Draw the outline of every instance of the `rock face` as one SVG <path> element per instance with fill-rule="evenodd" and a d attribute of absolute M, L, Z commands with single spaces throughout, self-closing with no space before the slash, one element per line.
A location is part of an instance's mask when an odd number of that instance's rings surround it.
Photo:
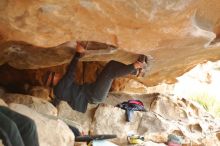
<path fill-rule="evenodd" d="M 38 112 L 41 113 L 54 116 L 57 116 L 57 109 L 50 103 L 49 102 L 39 98 L 33 96 L 21 94 L 15 94 L 7 93 L 2 97 L 8 104 L 10 103 L 14 103 L 21 104 L 25 105 Z"/>
<path fill-rule="evenodd" d="M 57 107 L 57 109 L 52 105 L 43 99 L 37 99 L 36 97 L 28 95 L 6 93 L 1 96 L 8 103 L 10 108 L 28 116 L 36 121 L 39 133 L 40 142 L 43 146 L 46 145 L 56 146 L 61 145 L 71 145 L 74 139 L 73 135 L 68 127 L 59 119 L 63 119 L 67 123 L 77 127 L 82 132 L 86 135 L 89 131 L 92 134 L 116 134 L 117 138 L 112 141 L 121 146 L 127 146 L 127 136 L 133 134 L 143 135 L 145 139 L 145 143 L 143 145 L 162 146 L 166 143 L 168 134 L 174 134 L 183 137 L 183 143 L 187 146 L 191 143 L 195 146 L 205 145 L 216 146 L 220 144 L 219 137 L 220 121 L 208 113 L 199 105 L 190 100 L 183 98 L 175 98 L 172 96 L 166 96 L 158 93 L 137 95 L 121 94 L 109 94 L 105 104 L 97 106 L 95 105 L 89 105 L 86 113 L 84 114 L 74 111 L 65 102 L 61 102 Z M 126 122 L 125 114 L 125 110 L 115 107 L 116 103 L 117 104 L 130 99 L 140 99 L 144 104 L 147 112 L 135 112 L 131 119 L 131 122 Z M 6 103 L 0 100 L 0 104 L 7 106 Z M 54 111 L 58 112 L 55 115 Z M 81 145 L 79 142 L 77 145 Z"/>
<path fill-rule="evenodd" d="M 0 105 L 3 106 L 7 106 L 13 110 L 29 117 L 35 121 L 37 128 L 39 140 L 39 144 L 42 146 L 73 146 L 74 144 L 74 136 L 72 132 L 64 122 L 58 119 L 50 118 L 47 116 L 44 115 L 48 114 L 45 109 L 40 111 L 43 115 L 36 111 L 38 110 L 39 112 L 39 109 L 34 108 L 32 109 L 26 106 L 25 105 L 12 103 L 8 105 L 1 99 L 0 100 Z M 0 141 L 0 145 L 3 146 L 1 143 L 1 139 Z M 41 105 L 42 103 L 41 107 L 44 106 L 42 102 Z M 22 97 L 22 95 L 19 96 Z"/>
<path fill-rule="evenodd" d="M 93 119 L 92 118 L 94 114 L 95 110 L 95 107 L 91 105 L 89 105 L 87 110 L 86 113 L 81 113 L 77 111 L 73 110 L 72 109 L 66 102 L 61 102 L 57 108 L 58 108 L 58 117 L 62 117 L 63 118 L 68 119 L 77 123 L 80 124 L 81 129 L 80 130 L 82 129 L 84 131 L 80 131 L 84 133 L 84 134 L 88 134 L 89 130 L 90 130 L 90 126 L 92 122 Z"/>
<path fill-rule="evenodd" d="M 94 117 L 93 125 L 91 131 L 95 134 L 115 134 L 119 137 L 115 141 L 116 143 L 120 143 L 120 145 L 126 145 L 126 136 L 133 133 L 134 134 L 144 135 L 146 141 L 152 141 L 158 143 L 166 143 L 168 134 L 172 133 L 181 136 L 184 140 L 184 144 L 190 144 L 191 141 L 195 145 L 207 144 L 214 145 L 218 145 L 220 144 L 218 139 L 217 132 L 220 127 L 219 121 L 214 119 L 211 115 L 204 111 L 204 109 L 195 103 L 191 101 L 184 99 L 175 99 L 161 95 L 156 98 L 148 98 L 149 103 L 145 103 L 144 99 L 143 101 L 148 112 L 135 112 L 131 122 L 126 122 L 125 117 L 125 111 L 121 109 L 111 106 L 100 106 L 96 111 Z M 203 136 L 206 135 L 206 138 Z"/>
<path fill-rule="evenodd" d="M 35 121 L 37 128 L 39 139 L 39 144 L 43 146 L 73 146 L 74 144 L 74 136 L 72 132 L 64 122 L 60 120 L 57 120 L 49 119 L 23 105 L 17 104 L 10 104 L 10 108 L 16 111 L 29 117 Z"/>
<path fill-rule="evenodd" d="M 7 106 L 7 104 L 3 101 L 5 100 L 0 99 L 0 106 Z"/>
<path fill-rule="evenodd" d="M 134 53 L 140 53 L 151 56 L 153 64 L 151 70 L 148 74 L 147 78 L 140 79 L 144 84 L 153 85 L 165 80 L 169 83 L 175 81 L 175 77 L 179 76 L 197 64 L 209 60 L 219 60 L 220 15 L 219 11 L 220 5 L 218 0 L 214 0 L 210 1 L 206 0 L 166 0 L 168 1 L 154 0 L 126 1 L 121 0 L 111 1 L 105 1 L 99 0 L 91 1 L 83 0 L 69 1 L 60 0 L 53 2 L 48 0 L 40 1 L 31 1 L 17 0 L 16 2 L 12 0 L 0 0 L 0 7 L 0 64 L 7 63 L 14 67 L 22 69 L 27 68 L 40 68 L 63 64 L 68 62 L 72 55 L 70 47 L 59 45 L 68 42 L 75 42 L 76 40 L 89 41 L 94 41 L 113 45 L 119 49 L 111 55 L 100 55 L 93 60 L 104 60 L 115 59 L 124 62 L 131 62 L 135 59 L 135 55 L 129 58 L 127 54 Z"/>

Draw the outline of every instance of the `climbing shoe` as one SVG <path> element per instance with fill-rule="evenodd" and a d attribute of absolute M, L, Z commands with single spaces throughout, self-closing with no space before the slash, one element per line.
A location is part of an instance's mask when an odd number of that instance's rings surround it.
<path fill-rule="evenodd" d="M 143 63 L 143 68 L 138 69 L 137 72 L 137 77 L 142 76 L 140 77 L 144 77 L 146 72 L 147 72 L 148 61 L 148 57 L 144 55 L 140 55 L 137 60 L 138 61 L 142 63 Z"/>

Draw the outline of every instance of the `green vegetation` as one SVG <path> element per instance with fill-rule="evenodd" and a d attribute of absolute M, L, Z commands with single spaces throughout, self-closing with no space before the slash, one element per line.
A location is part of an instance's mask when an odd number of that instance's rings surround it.
<path fill-rule="evenodd" d="M 204 107 L 205 110 L 210 113 L 214 116 L 216 117 L 220 117 L 220 102 L 217 98 L 217 97 L 210 96 L 208 93 L 204 93 L 197 95 L 196 95 L 189 98 L 197 102 Z"/>

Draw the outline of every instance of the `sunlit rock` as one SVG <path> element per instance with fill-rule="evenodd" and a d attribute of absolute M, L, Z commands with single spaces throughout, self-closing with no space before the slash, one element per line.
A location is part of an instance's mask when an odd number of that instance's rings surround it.
<path fill-rule="evenodd" d="M 8 106 L 5 102 L 4 100 L 0 99 L 0 106 Z"/>
<path fill-rule="evenodd" d="M 26 106 L 18 104 L 10 104 L 10 108 L 15 111 L 25 115 L 29 117 L 35 121 L 37 128 L 39 139 L 39 144 L 43 146 L 69 146 L 74 145 L 74 135 L 67 125 L 62 121 L 60 120 L 56 120 L 47 118 L 31 109 Z"/>
<path fill-rule="evenodd" d="M 146 142 L 142 145 L 145 146 L 167 146 L 165 144 L 161 143 L 155 143 L 151 141 L 147 141 L 149 142 Z"/>
<path fill-rule="evenodd" d="M 125 111 L 121 109 L 111 106 L 112 105 L 99 106 L 95 113 L 94 118 L 91 129 L 92 132 L 96 134 L 115 134 L 118 136 L 115 142 L 121 144 L 126 143 L 126 137 L 131 134 L 136 134 L 144 136 L 146 141 L 150 140 L 157 143 L 163 143 L 167 142 L 167 138 L 170 133 L 175 134 L 182 137 L 184 144 L 190 144 L 190 142 L 196 145 L 204 144 L 212 142 L 217 145 L 219 144 L 218 140 L 218 130 L 220 127 L 219 121 L 209 114 L 200 106 L 189 100 L 185 99 L 176 99 L 172 97 L 168 97 L 163 95 L 155 95 L 153 99 L 145 97 L 145 100 L 142 100 L 148 112 L 134 112 L 134 114 L 131 122 L 126 122 L 125 115 Z M 121 96 L 112 96 L 111 98 L 120 99 L 117 101 L 124 100 Z M 113 102 L 108 103 L 117 103 L 112 99 L 106 99 Z M 207 134 L 209 137 L 204 138 L 203 136 Z"/>
<path fill-rule="evenodd" d="M 83 0 L 71 1 L 64 1 L 62 0 L 54 2 L 46 1 L 24 2 L 21 0 L 14 1 L 10 0 L 2 0 L 0 3 L 0 59 L 0 64 L 7 63 L 17 68 L 40 68 L 64 64 L 69 62 L 72 55 L 73 49 L 69 48 L 74 46 L 75 41 L 79 40 L 84 41 L 93 41 L 113 45 L 119 49 L 111 55 L 100 54 L 92 59 L 94 60 L 107 61 L 111 59 L 115 59 L 122 62 L 130 63 L 135 60 L 136 56 L 128 57 L 130 53 L 143 54 L 151 56 L 152 67 L 147 77 L 138 79 L 147 85 L 155 85 L 163 81 L 170 83 L 176 82 L 175 78 L 181 75 L 199 63 L 209 60 L 219 60 L 219 54 L 220 15 L 219 10 L 220 6 L 217 0 L 207 1 L 209 0 L 202 0 L 198 1 L 194 0 L 177 1 L 171 0 L 165 1 L 157 0 L 135 1 L 122 1 L 118 0 L 114 1 L 87 1 Z M 67 43 L 67 45 L 62 46 L 63 43 Z M 127 54 L 122 56 L 119 54 Z"/>
<path fill-rule="evenodd" d="M 126 121 L 125 110 L 120 109 L 120 108 L 109 106 L 100 106 L 96 111 L 94 118 L 93 124 L 92 131 L 94 134 L 116 134 L 118 138 L 117 141 L 117 143 L 124 143 L 128 134 L 136 133 L 136 131 L 138 127 L 142 117 L 143 113 L 137 112 L 136 111 L 132 117 L 131 122 L 128 122 Z"/>
<path fill-rule="evenodd" d="M 91 122 L 92 124 L 93 117 L 95 110 L 95 106 L 93 105 L 88 105 L 88 107 L 86 113 L 81 113 L 72 109 L 66 102 L 60 102 L 60 103 L 57 107 L 58 113 L 58 117 L 64 118 L 72 121 L 76 123 L 78 123 L 81 125 L 75 125 L 81 129 L 79 130 L 83 130 L 84 131 L 80 131 L 83 132 L 84 134 L 88 134 L 89 133 Z"/>
<path fill-rule="evenodd" d="M 49 100 L 50 99 L 49 96 L 49 89 L 42 87 L 36 86 L 38 87 L 32 87 L 34 88 L 30 89 L 29 94 L 33 96 L 40 97 L 42 99 Z"/>
<path fill-rule="evenodd" d="M 50 115 L 57 116 L 57 109 L 49 102 L 43 99 L 38 98 L 33 96 L 21 94 L 18 94 L 6 93 L 3 98 L 6 102 L 7 103 L 15 103 L 22 104 L 26 105 L 32 109 L 37 111 L 37 112 L 46 114 Z"/>

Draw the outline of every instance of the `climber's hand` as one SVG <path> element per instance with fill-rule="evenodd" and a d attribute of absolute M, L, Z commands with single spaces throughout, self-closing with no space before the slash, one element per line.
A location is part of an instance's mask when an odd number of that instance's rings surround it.
<path fill-rule="evenodd" d="M 76 46 L 76 52 L 83 54 L 85 53 L 85 48 L 79 43 L 81 42 L 75 42 L 77 43 Z"/>

